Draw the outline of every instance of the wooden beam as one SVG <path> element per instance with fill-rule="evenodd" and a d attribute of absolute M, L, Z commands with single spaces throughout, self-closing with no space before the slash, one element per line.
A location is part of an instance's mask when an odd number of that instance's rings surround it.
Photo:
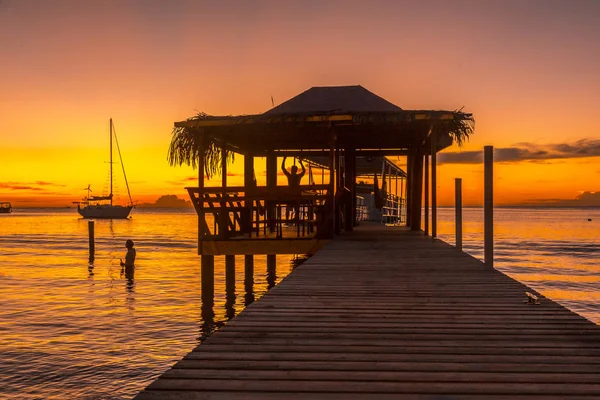
<path fill-rule="evenodd" d="M 205 143 L 205 139 L 203 135 L 201 135 L 199 141 L 199 148 L 198 171 L 198 190 L 199 198 L 201 199 L 203 195 L 204 188 L 205 182 L 205 166 L 204 159 Z M 199 209 L 197 209 L 198 217 L 198 231 L 199 253 L 200 251 L 200 244 L 202 239 L 207 232 L 205 230 L 206 225 L 205 220 L 205 215 L 201 204 Z"/>
<path fill-rule="evenodd" d="M 437 174 L 436 170 L 437 166 L 437 148 L 436 144 L 437 134 L 437 130 L 435 127 L 432 133 L 431 142 L 431 236 L 434 240 L 437 236 Z"/>
<path fill-rule="evenodd" d="M 409 151 L 407 158 L 407 167 L 406 190 L 406 225 L 411 227 L 412 221 L 412 185 L 414 173 L 414 155 L 413 151 Z"/>
<path fill-rule="evenodd" d="M 427 235 L 429 234 L 429 154 L 426 152 L 424 156 L 425 160 L 424 161 L 424 234 Z"/>
<path fill-rule="evenodd" d="M 423 150 L 418 148 L 415 150 L 413 166 L 414 166 L 414 170 L 412 182 L 412 203 L 411 231 L 421 231 L 421 226 L 422 198 L 423 194 L 422 190 L 423 182 Z"/>
<path fill-rule="evenodd" d="M 494 266 L 494 248 L 493 239 L 494 235 L 493 224 L 494 221 L 493 212 L 493 146 L 484 146 L 484 260 L 486 265 L 492 267 Z"/>
<path fill-rule="evenodd" d="M 347 203 L 345 209 L 346 218 L 345 225 L 345 230 L 352 231 L 355 224 L 356 214 L 355 210 L 356 206 L 355 195 L 355 180 L 356 158 L 353 149 L 347 148 L 344 151 L 345 170 L 344 179 L 344 186 L 349 189 L 352 197 Z"/>
<path fill-rule="evenodd" d="M 390 156 L 406 156 L 409 150 L 405 149 L 392 149 L 388 150 L 378 149 L 356 149 L 354 154 L 358 157 L 367 157 Z M 299 149 L 295 150 L 275 150 L 274 153 L 279 157 L 300 157 L 323 156 L 327 156 L 329 152 L 328 148 L 323 149 L 317 149 L 303 150 Z"/>
<path fill-rule="evenodd" d="M 235 255 L 239 254 L 252 255 L 281 254 L 314 254 L 331 240 L 315 239 L 232 239 L 234 240 L 217 241 L 212 241 L 206 240 L 201 243 L 201 255 Z"/>

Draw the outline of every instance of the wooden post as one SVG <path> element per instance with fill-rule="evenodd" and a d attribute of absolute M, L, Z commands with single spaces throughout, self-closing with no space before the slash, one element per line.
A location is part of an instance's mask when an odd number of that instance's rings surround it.
<path fill-rule="evenodd" d="M 202 303 L 207 306 L 213 304 L 214 300 L 214 255 L 201 255 L 201 295 Z"/>
<path fill-rule="evenodd" d="M 90 263 L 94 261 L 95 255 L 95 243 L 94 220 L 89 220 L 88 223 L 89 245 L 89 261 Z"/>
<path fill-rule="evenodd" d="M 424 163 L 424 234 L 427 235 L 429 234 L 429 156 L 427 151 L 424 157 L 425 158 Z"/>
<path fill-rule="evenodd" d="M 225 255 L 225 273 L 226 289 L 226 293 L 235 292 L 235 255 Z"/>
<path fill-rule="evenodd" d="M 435 126 L 432 131 L 431 137 L 431 236 L 434 240 L 437 236 L 437 174 L 436 170 L 437 166 L 437 138 L 436 131 Z"/>
<path fill-rule="evenodd" d="M 222 190 L 219 214 L 219 236 L 224 239 L 228 237 L 228 222 L 229 218 L 226 198 L 227 196 L 227 151 L 224 147 L 221 150 L 221 161 L 222 183 Z"/>
<path fill-rule="evenodd" d="M 246 196 L 255 187 L 254 174 L 254 156 L 250 153 L 244 154 L 244 188 Z M 248 233 L 251 237 L 253 229 L 253 206 L 252 201 L 245 200 L 244 204 L 246 211 L 243 219 L 245 227 L 244 228 L 246 233 Z"/>
<path fill-rule="evenodd" d="M 415 153 L 413 157 L 413 162 L 414 172 L 412 176 L 413 185 L 412 192 L 412 202 L 411 231 L 420 231 L 421 229 L 422 198 L 423 174 L 423 154 L 421 149 L 415 149 Z"/>
<path fill-rule="evenodd" d="M 276 278 L 276 255 L 272 254 L 268 255 L 267 256 L 267 277 L 268 289 L 269 289 L 275 286 Z"/>
<path fill-rule="evenodd" d="M 330 195 L 332 218 L 332 236 L 335 235 L 338 216 L 336 214 L 335 194 L 336 190 L 335 181 L 335 171 L 336 167 L 335 162 L 335 134 L 332 129 L 330 132 L 330 169 L 329 184 L 331 192 Z"/>
<path fill-rule="evenodd" d="M 346 216 L 345 225 L 345 231 L 352 231 L 355 224 L 356 217 L 355 184 L 355 179 L 353 171 L 355 170 L 355 160 L 356 158 L 354 149 L 346 148 L 344 150 L 345 169 L 344 186 L 350 190 L 351 195 L 354 199 L 351 198 L 346 204 L 345 211 Z"/>
<path fill-rule="evenodd" d="M 493 267 L 494 263 L 493 225 L 494 221 L 493 214 L 493 146 L 484 146 L 484 260 L 486 265 Z"/>
<path fill-rule="evenodd" d="M 207 226 L 205 223 L 204 202 L 203 200 L 204 196 L 203 190 L 204 188 L 204 174 L 205 170 L 204 155 L 204 145 L 205 141 L 203 136 L 201 134 L 199 141 L 199 148 L 198 171 L 198 187 L 199 191 L 198 196 L 199 207 L 198 216 L 198 253 L 201 254 L 202 247 L 201 243 L 205 235 L 209 233 L 204 231 Z"/>
<path fill-rule="evenodd" d="M 413 149 L 409 147 L 407 157 L 407 167 L 406 190 L 406 225 L 410 227 L 412 224 L 412 185 L 414 169 L 414 162 Z"/>
<path fill-rule="evenodd" d="M 462 178 L 455 178 L 455 236 L 456 248 L 462 251 L 462 197 Z"/>
<path fill-rule="evenodd" d="M 401 221 L 401 201 L 399 196 L 398 183 L 399 182 L 398 178 L 399 176 L 397 170 L 395 170 L 394 173 L 395 182 L 394 189 L 394 193 L 396 201 L 396 205 L 395 206 L 396 210 L 395 211 L 397 215 L 396 223 L 399 224 Z"/>
<path fill-rule="evenodd" d="M 253 255 L 245 255 L 244 272 L 245 301 L 246 306 L 250 304 L 254 301 L 253 285 L 254 265 Z"/>
<path fill-rule="evenodd" d="M 267 154 L 266 163 L 266 186 L 272 189 L 277 186 L 277 174 L 278 168 L 277 161 L 277 157 L 272 150 L 269 150 Z M 265 201 L 267 220 L 268 220 L 269 230 L 271 232 L 275 231 L 276 227 L 274 222 L 277 217 L 275 214 L 276 213 L 275 204 Z"/>

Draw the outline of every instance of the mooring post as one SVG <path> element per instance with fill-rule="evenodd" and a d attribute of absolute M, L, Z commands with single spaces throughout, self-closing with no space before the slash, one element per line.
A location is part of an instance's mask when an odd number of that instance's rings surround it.
<path fill-rule="evenodd" d="M 431 166 L 430 164 L 431 172 L 431 235 L 432 239 L 436 239 L 437 235 L 437 141 L 436 128 L 434 127 L 432 131 L 431 138 Z"/>
<path fill-rule="evenodd" d="M 493 146 L 484 146 L 484 261 L 486 265 L 493 267 L 493 224 L 494 220 L 493 215 Z"/>
<path fill-rule="evenodd" d="M 253 255 L 245 255 L 244 271 L 245 271 L 244 279 L 245 295 L 245 304 L 246 306 L 250 304 L 254 301 L 253 284 L 254 266 L 254 262 Z"/>
<path fill-rule="evenodd" d="M 462 178 L 455 178 L 455 236 L 456 248 L 462 251 Z"/>
<path fill-rule="evenodd" d="M 94 220 L 89 220 L 88 223 L 89 244 L 89 254 L 90 262 L 93 262 L 94 258 L 95 250 L 95 239 L 94 224 Z"/>
<path fill-rule="evenodd" d="M 226 293 L 235 292 L 235 255 L 225 255 L 225 264 L 226 270 L 225 268 Z"/>
<path fill-rule="evenodd" d="M 271 255 L 267 255 L 267 279 L 268 287 L 269 289 L 275 286 L 276 276 L 276 255 L 274 254 L 269 254 Z"/>
<path fill-rule="evenodd" d="M 424 234 L 427 235 L 429 234 L 429 154 L 426 150 L 424 157 L 424 230 Z"/>
<path fill-rule="evenodd" d="M 201 295 L 202 303 L 206 306 L 212 307 L 214 300 L 214 255 L 201 255 Z"/>

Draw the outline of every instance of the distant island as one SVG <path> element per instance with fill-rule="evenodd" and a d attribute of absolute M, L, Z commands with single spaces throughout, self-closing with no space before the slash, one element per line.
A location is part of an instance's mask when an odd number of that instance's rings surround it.
<path fill-rule="evenodd" d="M 191 201 L 182 199 L 180 199 L 175 195 L 165 195 L 160 197 L 153 203 L 143 203 L 136 206 L 142 208 L 191 208 L 192 206 Z"/>
<path fill-rule="evenodd" d="M 594 192 L 586 191 L 572 199 L 552 199 L 532 200 L 526 201 L 520 204 L 522 206 L 531 206 L 538 207 L 536 206 L 551 207 L 600 207 L 600 192 Z"/>

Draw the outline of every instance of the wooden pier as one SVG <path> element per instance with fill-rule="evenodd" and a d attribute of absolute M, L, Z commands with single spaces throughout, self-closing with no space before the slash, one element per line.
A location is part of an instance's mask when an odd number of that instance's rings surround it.
<path fill-rule="evenodd" d="M 377 226 L 361 226 L 332 241 L 259 300 L 251 305 L 167 371 L 135 398 L 141 400 L 174 399 L 405 399 L 527 399 L 600 398 L 600 327 L 503 274 L 445 243 L 406 229 Z M 540 305 L 527 304 L 526 291 L 538 295 Z"/>

